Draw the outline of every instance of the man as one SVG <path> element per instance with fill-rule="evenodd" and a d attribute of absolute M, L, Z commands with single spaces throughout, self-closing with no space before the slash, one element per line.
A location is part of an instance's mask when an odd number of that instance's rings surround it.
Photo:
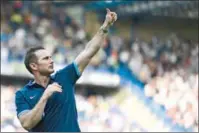
<path fill-rule="evenodd" d="M 107 9 L 107 12 L 105 20 L 103 24 L 91 41 L 89 41 L 85 48 L 77 57 L 74 62 L 65 67 L 57 72 L 51 76 L 54 71 L 53 66 L 53 61 L 48 51 L 41 47 L 31 48 L 27 53 L 25 59 L 25 65 L 29 72 L 33 74 L 35 80 L 32 82 L 30 82 L 21 89 L 16 92 L 16 99 L 17 115 L 20 121 L 22 126 L 27 130 L 33 132 L 81 132 L 78 124 L 77 111 L 75 102 L 74 91 L 73 89 L 76 82 L 87 65 L 92 58 L 98 51 L 103 43 L 106 36 L 109 28 L 117 19 L 117 14 Z"/>

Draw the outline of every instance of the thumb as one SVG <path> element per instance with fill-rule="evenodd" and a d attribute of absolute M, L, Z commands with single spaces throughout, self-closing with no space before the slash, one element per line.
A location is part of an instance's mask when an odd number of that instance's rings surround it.
<path fill-rule="evenodd" d="M 106 8 L 107 13 L 109 14 L 111 12 L 110 9 Z"/>

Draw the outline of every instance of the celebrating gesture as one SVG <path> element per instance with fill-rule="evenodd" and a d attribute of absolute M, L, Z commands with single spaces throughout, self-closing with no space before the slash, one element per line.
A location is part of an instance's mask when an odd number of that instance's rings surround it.
<path fill-rule="evenodd" d="M 106 11 L 107 10 L 106 18 L 105 21 L 105 25 L 106 23 L 108 27 L 109 26 L 113 24 L 117 19 L 117 14 L 115 12 L 111 12 L 107 7 Z"/>
<path fill-rule="evenodd" d="M 37 47 L 29 49 L 26 54 L 25 61 L 25 65 L 28 70 L 34 77 L 34 83 L 33 81 L 29 83 L 16 93 L 16 99 L 17 115 L 22 125 L 26 130 L 30 131 L 34 131 L 41 132 L 41 131 L 48 132 L 80 132 L 80 130 L 77 118 L 77 111 L 75 101 L 74 91 L 73 90 L 76 82 L 79 78 L 84 70 L 91 60 L 94 55 L 99 51 L 108 32 L 108 28 L 117 20 L 117 13 L 113 12 L 106 8 L 107 12 L 103 25 L 99 29 L 93 38 L 88 42 L 83 50 L 76 58 L 73 62 L 57 72 L 52 76 L 50 75 L 54 72 L 52 56 L 47 50 L 42 47 Z"/>

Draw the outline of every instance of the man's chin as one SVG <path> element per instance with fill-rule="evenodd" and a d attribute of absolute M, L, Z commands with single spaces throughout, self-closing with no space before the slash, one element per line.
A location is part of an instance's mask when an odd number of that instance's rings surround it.
<path fill-rule="evenodd" d="M 54 69 L 50 71 L 50 74 L 54 73 Z"/>
<path fill-rule="evenodd" d="M 50 70 L 46 73 L 48 73 L 48 75 L 50 75 L 54 73 L 54 70 Z"/>

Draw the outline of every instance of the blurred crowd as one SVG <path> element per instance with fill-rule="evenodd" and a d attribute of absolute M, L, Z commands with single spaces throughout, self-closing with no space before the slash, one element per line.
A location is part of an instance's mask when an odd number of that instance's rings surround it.
<path fill-rule="evenodd" d="M 163 39 L 156 36 L 153 37 L 150 42 L 143 41 L 138 38 L 134 40 L 126 40 L 116 35 L 109 35 L 105 41 L 103 47 L 91 62 L 91 65 L 96 67 L 104 65 L 117 69 L 121 62 L 127 64 L 131 70 L 133 74 L 137 76 L 140 80 L 146 84 L 144 89 L 147 97 L 152 97 L 156 103 L 166 108 L 169 117 L 173 118 L 173 122 L 183 125 L 187 128 L 192 127 L 198 128 L 198 56 L 198 42 L 196 43 L 189 40 L 184 40 L 173 33 Z M 56 6 L 44 1 L 37 1 L 33 2 L 29 1 L 13 1 L 4 3 L 4 10 L 1 9 L 1 63 L 10 63 L 15 61 L 22 62 L 27 48 L 38 45 L 42 45 L 53 54 L 54 62 L 61 65 L 71 62 L 84 47 L 91 38 L 88 33 L 85 32 L 84 27 L 76 23 L 72 17 L 65 12 L 64 8 Z M 96 127 L 97 131 L 110 128 L 111 126 L 116 129 L 123 131 L 120 125 L 123 125 L 124 117 L 118 113 L 111 115 L 106 111 L 103 110 L 103 120 L 98 120 L 94 123 L 103 123 L 103 128 L 98 126 Z M 84 111 L 80 111 L 80 120 L 81 122 L 81 117 L 84 118 L 83 124 L 92 124 L 88 121 L 102 114 L 99 113 L 100 108 L 93 108 L 93 101 L 96 101 L 96 97 L 91 97 L 87 99 L 77 94 L 77 101 L 85 102 L 79 105 L 80 108 L 86 108 L 80 106 L 84 105 L 87 106 L 88 112 L 92 110 L 94 112 L 91 117 L 87 117 L 91 114 Z M 4 106 L 7 106 L 12 100 L 13 92 L 12 87 L 3 87 L 3 92 L 8 93 L 2 102 L 2 111 L 7 118 L 14 117 L 14 124 L 13 128 L 9 127 L 5 124 L 5 128 L 15 131 L 14 127 L 19 124 L 13 114 L 5 110 Z M 107 116 L 116 119 L 117 123 L 109 123 Z M 2 118 L 5 123 L 12 123 L 10 120 Z M 7 108 L 13 111 L 12 107 Z M 20 127 L 17 131 L 22 131 Z M 103 99 L 101 98 L 102 103 L 104 103 Z M 4 123 L 0 126 L 4 127 Z"/>
<path fill-rule="evenodd" d="M 77 25 L 77 23 L 68 15 L 66 13 L 64 9 L 52 5 L 47 2 L 43 2 L 39 1 L 35 2 L 27 1 L 22 2 L 20 1 L 13 1 L 4 4 L 4 9 L 1 13 L 2 18 L 1 21 L 1 36 L 2 56 L 2 60 L 6 62 L 7 61 L 11 62 L 12 60 L 22 61 L 25 53 L 26 49 L 32 46 L 43 45 L 47 49 L 54 55 L 55 59 L 55 63 L 60 64 L 69 62 L 74 55 L 77 55 L 82 48 L 85 44 L 86 38 L 86 34 L 81 26 Z"/>
<path fill-rule="evenodd" d="M 137 75 L 142 81 L 146 82 L 150 81 L 153 77 L 158 76 L 163 76 L 165 72 L 178 71 L 178 70 L 183 71 L 188 75 L 193 74 L 197 74 L 198 72 L 198 42 L 193 42 L 190 40 L 186 40 L 179 37 L 176 34 L 172 33 L 171 34 L 167 36 L 163 39 L 155 36 L 151 39 L 151 42 L 145 42 L 138 39 L 133 42 L 132 47 L 132 55 L 130 58 L 129 67 L 132 69 L 133 73 Z"/>
<path fill-rule="evenodd" d="M 22 127 L 16 115 L 16 109 L 14 99 L 15 101 L 15 94 L 16 88 L 20 87 L 18 86 L 5 86 L 1 85 L 1 132 L 23 132 L 25 131 Z"/>
<path fill-rule="evenodd" d="M 143 42 L 139 40 L 135 41 L 132 46 L 132 56 L 128 60 L 128 64 L 132 71 L 139 79 L 145 83 L 144 91 L 146 96 L 152 98 L 156 103 L 165 108 L 169 117 L 172 118 L 173 124 L 178 124 L 187 128 L 193 128 L 194 131 L 198 131 L 198 102 L 199 98 L 198 93 L 198 47 L 198 42 L 196 43 L 189 40 L 184 40 L 174 34 L 172 34 L 163 41 L 156 37 L 153 37 L 150 43 Z M 124 51 L 123 56 L 127 58 L 130 54 Z"/>
<path fill-rule="evenodd" d="M 145 87 L 145 94 L 147 97 L 151 97 L 158 104 L 159 104 L 165 108 L 169 117 L 172 118 L 173 124 L 178 124 L 184 126 L 185 128 L 189 128 L 194 127 L 194 131 L 198 131 L 198 74 L 194 74 L 186 75 L 182 69 L 177 71 L 166 72 L 162 77 L 158 76 L 152 79 Z"/>
<path fill-rule="evenodd" d="M 81 130 L 85 132 L 97 131 L 100 132 L 116 132 L 135 131 L 144 131 L 143 127 L 142 126 L 137 124 L 138 123 L 133 123 L 133 119 L 130 119 L 124 108 L 123 108 L 121 103 L 119 103 L 115 97 L 111 95 L 106 97 L 107 96 L 97 95 L 91 95 L 87 97 L 84 96 L 80 94 L 77 94 L 76 97 L 79 116 L 79 121 Z"/>

